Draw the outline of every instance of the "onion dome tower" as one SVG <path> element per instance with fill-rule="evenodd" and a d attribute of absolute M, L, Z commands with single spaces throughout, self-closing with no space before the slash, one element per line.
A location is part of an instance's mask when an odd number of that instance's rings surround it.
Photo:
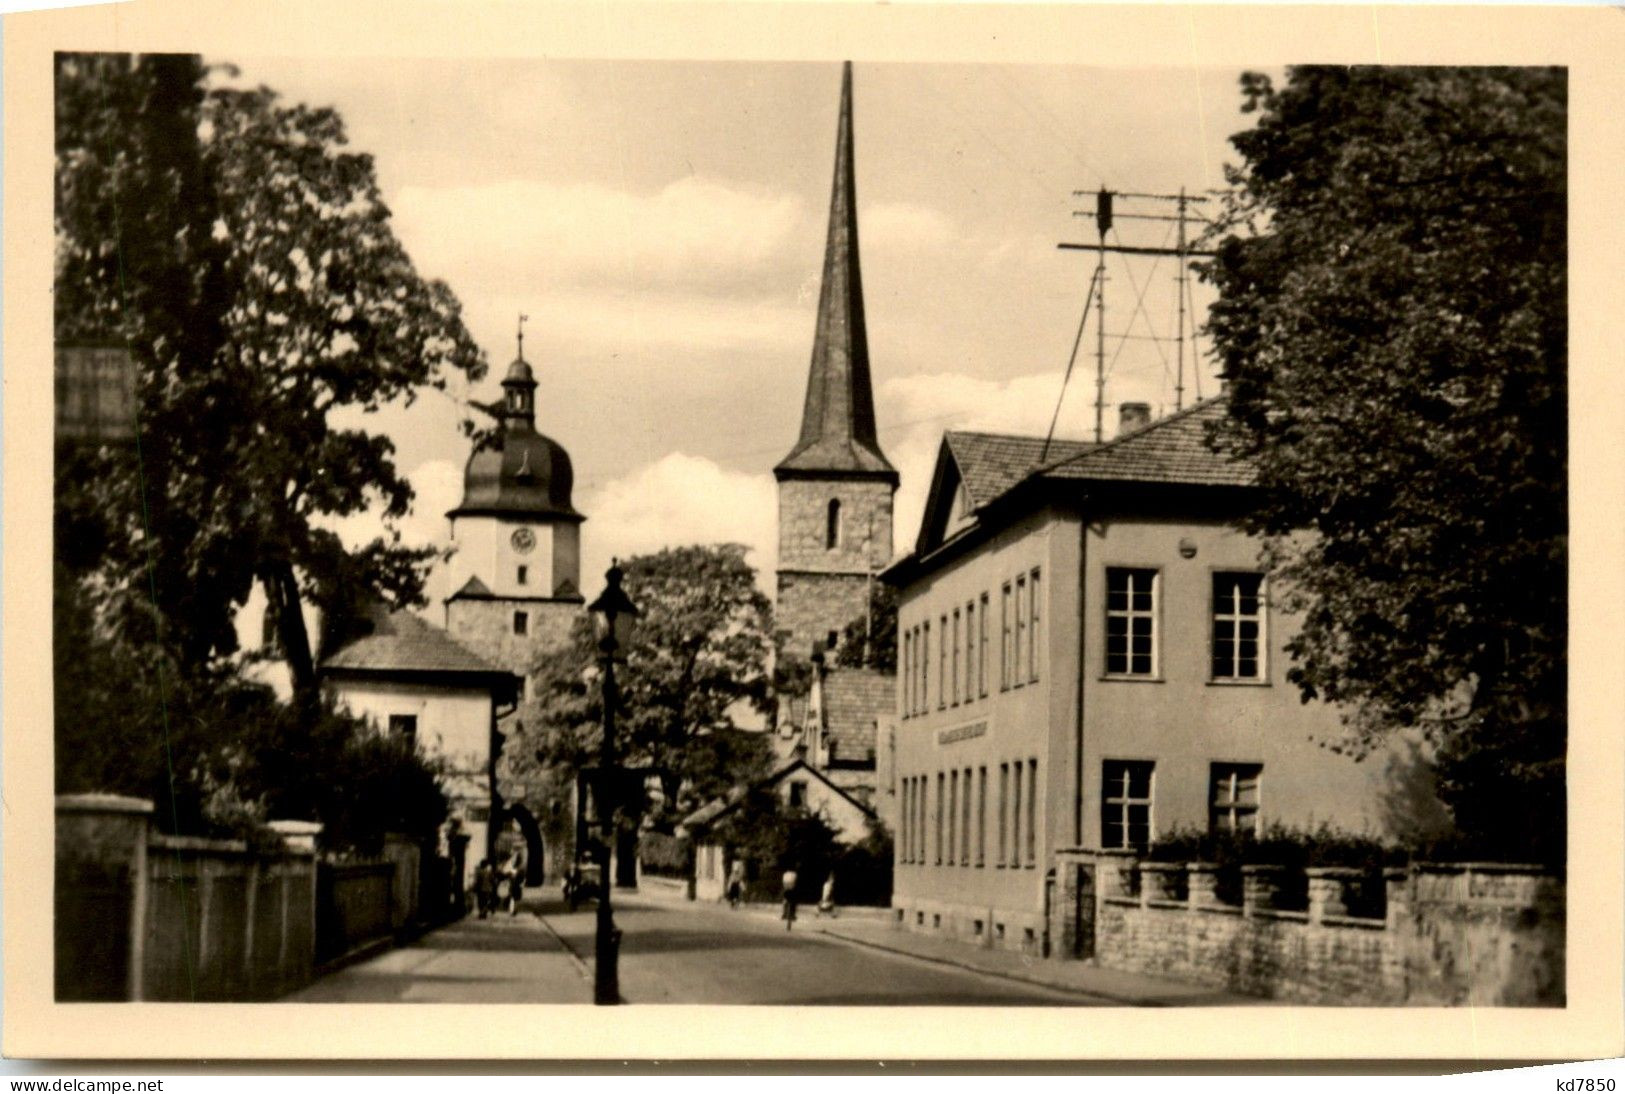
<path fill-rule="evenodd" d="M 879 447 L 874 414 L 860 268 L 853 158 L 852 69 L 849 61 L 843 69 L 832 191 L 820 296 L 800 432 L 792 451 L 777 465 L 779 551 L 776 616 L 780 627 L 790 632 L 789 649 L 798 656 L 832 644 L 841 627 L 866 612 L 871 578 L 891 560 L 893 500 L 900 478 Z"/>
<path fill-rule="evenodd" d="M 522 674 L 534 667 L 536 651 L 563 638 L 584 601 L 580 591 L 580 526 L 585 519 L 572 505 L 573 466 L 564 447 L 535 429 L 535 374 L 523 354 L 522 316 L 516 356 L 504 375 L 502 402 L 484 408 L 497 419 L 497 430 L 477 445 L 466 463 L 462 502 L 448 513 L 455 550 L 451 563 L 452 594 L 446 601 L 447 630 L 500 667 Z"/>

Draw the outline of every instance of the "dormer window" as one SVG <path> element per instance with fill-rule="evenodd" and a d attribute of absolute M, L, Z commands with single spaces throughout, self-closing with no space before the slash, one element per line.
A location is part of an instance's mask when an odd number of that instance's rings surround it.
<path fill-rule="evenodd" d="M 826 528 L 826 550 L 834 550 L 840 546 L 841 538 L 841 504 L 839 499 L 832 499 L 828 502 Z"/>

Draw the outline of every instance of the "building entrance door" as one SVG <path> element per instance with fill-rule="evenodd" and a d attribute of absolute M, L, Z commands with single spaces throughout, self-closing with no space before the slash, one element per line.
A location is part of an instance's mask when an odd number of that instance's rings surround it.
<path fill-rule="evenodd" d="M 1074 890 L 1076 894 L 1073 957 L 1077 959 L 1091 959 L 1095 952 L 1095 885 L 1094 866 L 1090 864 L 1077 864 L 1073 867 L 1076 871 Z"/>

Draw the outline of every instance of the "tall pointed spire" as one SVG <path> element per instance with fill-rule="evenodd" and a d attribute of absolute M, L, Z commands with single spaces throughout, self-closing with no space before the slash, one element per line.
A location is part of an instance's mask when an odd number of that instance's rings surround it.
<path fill-rule="evenodd" d="M 860 269 L 853 160 L 852 93 L 852 63 L 844 63 L 831 203 L 821 290 L 801 430 L 794 449 L 774 470 L 780 478 L 823 473 L 869 476 L 896 481 L 898 475 L 879 448 L 876 433 Z"/>

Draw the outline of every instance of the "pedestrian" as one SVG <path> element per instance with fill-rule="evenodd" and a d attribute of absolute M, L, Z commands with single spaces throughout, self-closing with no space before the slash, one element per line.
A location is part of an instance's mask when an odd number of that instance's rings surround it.
<path fill-rule="evenodd" d="M 730 866 L 726 890 L 727 898 L 731 908 L 737 909 L 742 899 L 744 879 L 744 860 L 735 858 Z"/>
<path fill-rule="evenodd" d="M 832 868 L 828 873 L 822 887 L 820 898 L 817 908 L 817 914 L 821 917 L 827 914 L 833 917 L 835 914 L 834 893 L 835 876 Z"/>
<path fill-rule="evenodd" d="M 781 880 L 783 892 L 783 910 L 782 915 L 786 923 L 787 931 L 791 929 L 796 915 L 796 887 L 798 883 L 798 876 L 796 868 L 792 865 L 784 871 Z"/>
<path fill-rule="evenodd" d="M 494 911 L 497 899 L 497 876 L 489 858 L 482 858 L 477 866 L 474 877 L 474 886 L 478 916 L 482 920 Z"/>
<path fill-rule="evenodd" d="M 516 846 L 507 863 L 508 888 L 507 895 L 510 915 L 517 915 L 524 888 L 526 864 L 523 850 Z"/>

